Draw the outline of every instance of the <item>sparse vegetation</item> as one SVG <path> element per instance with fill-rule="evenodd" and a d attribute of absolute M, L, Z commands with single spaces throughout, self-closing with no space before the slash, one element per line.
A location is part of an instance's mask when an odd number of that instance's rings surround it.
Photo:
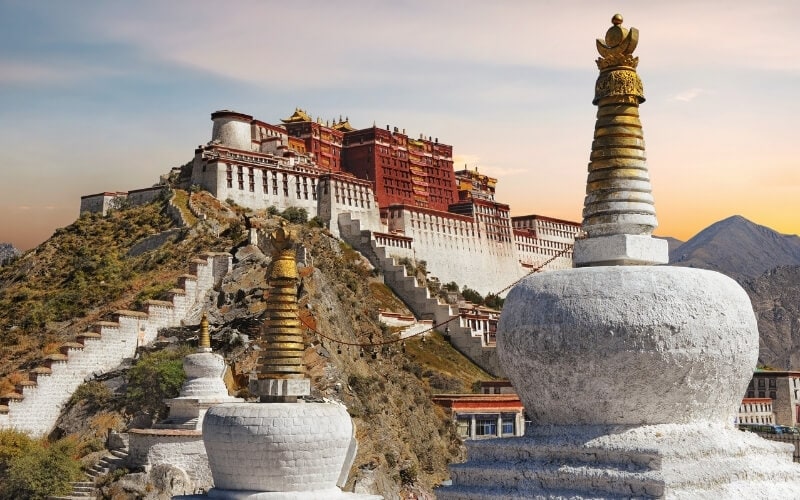
<path fill-rule="evenodd" d="M 28 499 L 35 500 L 44 499 L 51 495 L 67 494 L 71 488 L 70 483 L 79 479 L 82 475 L 80 462 L 76 458 L 80 452 L 78 440 L 70 437 L 50 443 L 45 440 L 33 440 L 19 432 L 11 430 L 0 430 L 0 500 Z"/>

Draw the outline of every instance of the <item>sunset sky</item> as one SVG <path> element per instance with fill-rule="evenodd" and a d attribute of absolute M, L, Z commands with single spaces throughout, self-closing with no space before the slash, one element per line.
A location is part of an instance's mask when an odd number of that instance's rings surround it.
<path fill-rule="evenodd" d="M 737 214 L 786 234 L 800 231 L 800 1 L 527 1 L 229 1 L 0 1 L 0 240 L 28 250 L 77 217 L 81 195 L 151 186 L 164 172 L 191 159 L 195 147 L 211 139 L 210 112 L 229 108 L 275 124 L 299 107 L 324 120 L 347 116 L 355 127 L 392 125 L 454 145 L 455 162 L 499 178 L 497 199 L 512 205 L 512 215 L 539 214 L 579 221 L 594 123 L 593 88 L 597 76 L 595 38 L 602 38 L 615 11 L 640 30 L 639 69 L 647 99 L 640 109 L 660 226 L 655 233 L 685 240 L 713 222 Z"/>

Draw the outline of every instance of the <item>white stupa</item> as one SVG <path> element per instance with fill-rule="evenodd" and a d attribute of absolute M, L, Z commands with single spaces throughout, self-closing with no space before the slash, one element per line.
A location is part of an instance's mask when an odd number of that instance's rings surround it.
<path fill-rule="evenodd" d="M 667 244 L 650 237 L 656 221 L 638 107 L 644 100 L 642 84 L 635 70 L 639 60 L 632 54 L 638 42 L 638 30 L 622 28 L 622 16 L 615 15 L 604 40 L 598 40 L 600 74 L 594 92 L 598 111 L 588 177 L 583 226 L 587 239 L 575 241 L 575 268 L 531 275 L 509 292 L 498 326 L 497 352 L 532 421 L 524 437 L 467 442 L 469 462 L 451 466 L 453 485 L 436 491 L 438 499 L 546 499 L 653 498 L 687 499 L 800 498 L 800 467 L 792 462 L 792 445 L 768 441 L 733 427 L 735 414 L 758 359 L 758 329 L 747 293 L 732 280 L 716 272 L 686 268 L 649 266 L 667 262 Z"/>
<path fill-rule="evenodd" d="M 243 399 L 230 396 L 223 377 L 227 367 L 223 357 L 218 354 L 212 352 L 207 315 L 202 313 L 199 346 L 196 353 L 187 355 L 183 361 L 183 367 L 186 377 L 178 397 L 165 401 L 169 408 L 169 416 L 166 420 L 155 425 L 156 428 L 190 428 L 200 430 L 206 412 L 210 407 L 227 402 L 241 402 Z"/>
<path fill-rule="evenodd" d="M 340 488 L 345 483 L 356 452 L 355 428 L 345 407 L 341 404 L 304 402 L 297 397 L 310 395 L 310 380 L 306 377 L 302 357 L 305 349 L 297 310 L 297 285 L 298 277 L 292 235 L 284 226 L 273 232 L 271 240 L 275 249 L 269 281 L 270 293 L 266 303 L 268 316 L 262 336 L 263 355 L 260 361 L 257 378 L 251 381 L 250 391 L 260 396 L 261 403 L 228 403 L 213 407 L 207 413 L 203 425 L 203 434 L 214 483 L 208 494 L 209 498 L 261 500 L 315 499 L 320 500 L 353 499 L 379 499 L 383 497 L 342 492 Z"/>
<path fill-rule="evenodd" d="M 224 357 L 211 351 L 208 318 L 203 314 L 200 326 L 200 340 L 197 352 L 184 356 L 183 365 L 186 377 L 178 397 L 165 401 L 170 409 L 168 418 L 149 429 L 130 429 L 129 434 L 129 465 L 149 470 L 158 465 L 166 464 L 181 470 L 184 476 L 183 483 L 189 492 L 208 489 L 212 486 L 211 473 L 201 431 L 203 419 L 208 408 L 222 403 L 244 401 L 230 395 L 223 379 L 226 368 Z"/>

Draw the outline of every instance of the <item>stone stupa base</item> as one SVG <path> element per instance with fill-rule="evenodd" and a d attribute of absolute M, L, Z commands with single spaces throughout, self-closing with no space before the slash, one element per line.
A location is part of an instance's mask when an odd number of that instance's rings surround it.
<path fill-rule="evenodd" d="M 436 490 L 438 500 L 461 499 L 467 500 L 652 498 L 684 499 L 797 498 L 800 494 L 800 466 L 792 462 L 792 445 L 765 440 L 754 434 L 718 424 L 678 424 L 634 426 L 532 426 L 524 437 L 467 442 L 469 462 L 451 465 L 452 485 Z"/>
<path fill-rule="evenodd" d="M 234 500 L 346 500 L 382 500 L 382 496 L 358 494 L 354 493 L 343 492 L 338 488 L 333 488 L 320 490 L 287 492 L 266 492 L 231 490 L 224 490 L 215 488 L 210 490 L 206 496 L 195 496 L 177 497 L 183 500 L 215 499 Z"/>

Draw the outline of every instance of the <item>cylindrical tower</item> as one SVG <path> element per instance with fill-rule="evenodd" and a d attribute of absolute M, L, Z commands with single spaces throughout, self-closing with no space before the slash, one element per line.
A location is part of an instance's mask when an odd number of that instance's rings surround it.
<path fill-rule="evenodd" d="M 211 116 L 213 122 L 212 137 L 212 141 L 218 141 L 221 145 L 232 148 L 251 152 L 252 148 L 251 124 L 253 117 L 245 114 L 227 110 L 213 112 Z"/>

